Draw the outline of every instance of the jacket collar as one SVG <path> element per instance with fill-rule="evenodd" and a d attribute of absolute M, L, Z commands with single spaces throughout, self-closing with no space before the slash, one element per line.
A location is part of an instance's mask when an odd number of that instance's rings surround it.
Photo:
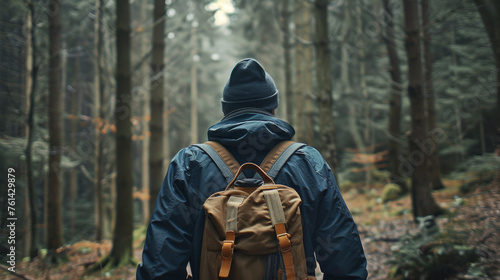
<path fill-rule="evenodd" d="M 212 141 L 216 141 L 227 147 L 231 147 L 241 149 L 253 147 L 259 150 L 263 149 L 268 150 L 275 146 L 278 143 L 285 140 L 289 140 L 294 136 L 295 131 L 291 125 L 284 121 L 276 117 L 267 111 L 256 108 L 245 108 L 234 111 L 227 115 L 219 122 L 210 127 L 208 131 L 208 140 Z"/>

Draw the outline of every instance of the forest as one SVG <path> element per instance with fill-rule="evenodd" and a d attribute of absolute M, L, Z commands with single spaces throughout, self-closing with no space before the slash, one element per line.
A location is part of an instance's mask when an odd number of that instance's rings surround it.
<path fill-rule="evenodd" d="M 279 90 L 279 106 L 275 114 L 296 128 L 295 140 L 317 148 L 333 170 L 343 196 L 359 229 L 368 264 L 368 279 L 500 279 L 500 0 L 189 0 L 5 0 L 0 14 L 0 279 L 135 279 L 135 270 L 140 261 L 148 223 L 165 174 L 174 155 L 183 147 L 207 141 L 207 128 L 223 119 L 221 104 L 222 91 L 233 66 L 243 58 L 256 58 L 273 78 Z M 323 279 L 318 266 L 316 279 Z"/>

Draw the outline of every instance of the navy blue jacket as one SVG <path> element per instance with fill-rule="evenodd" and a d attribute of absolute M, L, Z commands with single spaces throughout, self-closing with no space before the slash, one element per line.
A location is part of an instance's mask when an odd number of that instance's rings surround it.
<path fill-rule="evenodd" d="M 198 276 L 204 219 L 203 203 L 212 193 L 223 190 L 226 186 L 226 180 L 210 157 L 197 147 L 191 146 L 180 150 L 171 162 L 161 188 L 147 232 L 142 261 L 137 270 L 137 279 L 186 279 L 186 264 L 190 263 L 195 280 Z M 301 212 L 303 223 L 304 244 L 309 274 L 313 276 L 317 259 L 324 274 L 324 279 L 366 279 L 367 275 L 365 257 L 357 228 L 342 197 L 331 169 L 317 150 L 308 145 L 296 151 L 275 178 L 275 182 L 294 188 L 302 198 Z M 223 144 L 235 157 L 240 163 L 251 162 L 259 164 L 272 147 L 281 141 L 291 139 L 295 133 L 294 129 L 287 123 L 269 114 L 258 111 L 241 111 L 230 115 L 211 127 L 208 132 L 208 139 Z"/>

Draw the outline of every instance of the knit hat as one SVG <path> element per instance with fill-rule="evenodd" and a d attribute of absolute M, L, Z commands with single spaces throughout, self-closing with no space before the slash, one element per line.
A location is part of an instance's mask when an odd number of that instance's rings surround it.
<path fill-rule="evenodd" d="M 270 112 L 277 108 L 278 104 L 278 91 L 272 78 L 256 60 L 248 58 L 237 63 L 233 69 L 223 91 L 222 106 L 222 110 L 225 115 L 237 109 L 250 107 L 263 109 Z"/>

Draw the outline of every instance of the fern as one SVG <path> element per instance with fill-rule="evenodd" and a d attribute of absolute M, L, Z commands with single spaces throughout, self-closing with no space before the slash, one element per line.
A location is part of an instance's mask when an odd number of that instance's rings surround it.
<path fill-rule="evenodd" d="M 470 264 L 476 262 L 479 258 L 474 248 L 465 244 L 460 239 L 450 239 L 444 234 L 438 234 L 439 231 L 431 216 L 420 219 L 420 225 L 421 231 L 417 234 L 404 236 L 401 241 L 392 247 L 393 253 L 388 262 L 392 267 L 388 279 L 428 280 L 449 279 L 461 272 L 466 271 Z"/>

